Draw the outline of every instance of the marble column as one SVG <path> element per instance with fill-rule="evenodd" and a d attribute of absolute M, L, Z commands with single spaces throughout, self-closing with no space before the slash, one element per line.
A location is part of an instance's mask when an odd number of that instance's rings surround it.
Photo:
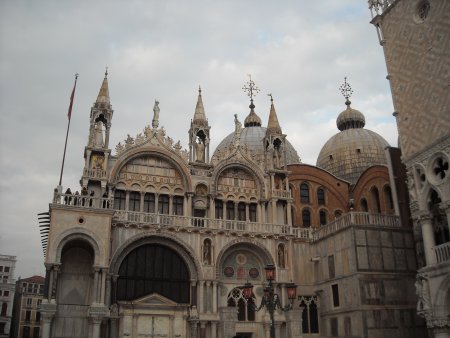
<path fill-rule="evenodd" d="M 425 258 L 427 266 L 436 264 L 436 257 L 435 253 L 433 249 L 436 246 L 435 241 L 433 227 L 431 222 L 431 218 L 428 212 L 423 212 L 418 219 L 421 225 L 423 242 Z"/>
<path fill-rule="evenodd" d="M 200 338 L 206 338 L 206 322 L 202 321 L 200 323 Z"/>
<path fill-rule="evenodd" d="M 42 313 L 41 314 L 41 318 L 42 338 L 50 338 L 51 326 L 51 322 L 53 318 L 53 315 L 49 315 Z"/>
<path fill-rule="evenodd" d="M 292 225 L 292 204 L 289 200 L 287 203 L 287 223 L 288 225 Z"/>
<path fill-rule="evenodd" d="M 105 294 L 106 284 L 107 270 L 106 268 L 102 268 L 101 271 L 101 275 L 100 294 L 100 302 L 101 304 L 105 304 Z"/>
<path fill-rule="evenodd" d="M 212 323 L 211 321 L 211 338 L 217 338 L 217 323 L 213 321 Z"/>
<path fill-rule="evenodd" d="M 280 322 L 276 322 L 275 325 L 275 337 L 281 337 L 281 324 Z M 295 337 L 291 337 L 289 338 L 293 338 Z"/>
<path fill-rule="evenodd" d="M 212 296 L 213 304 L 212 311 L 213 313 L 217 313 L 217 305 L 218 297 L 217 286 L 217 282 L 215 281 L 213 281 L 212 284 L 213 287 L 212 288 L 213 295 Z"/>
<path fill-rule="evenodd" d="M 126 191 L 125 206 L 125 210 L 128 211 L 129 209 L 129 202 L 130 192 L 128 191 Z"/>
<path fill-rule="evenodd" d="M 198 281 L 198 302 L 197 307 L 200 314 L 204 313 L 204 281 Z"/>
<path fill-rule="evenodd" d="M 97 317 L 93 317 L 92 319 L 91 317 L 92 333 L 92 338 L 100 338 L 100 327 L 102 320 L 102 318 Z"/>
<path fill-rule="evenodd" d="M 92 296 L 93 302 L 91 303 L 99 303 L 98 300 L 98 295 L 99 273 L 99 269 L 98 267 L 94 267 L 94 274 L 93 291 L 93 298 Z"/>
<path fill-rule="evenodd" d="M 245 218 L 247 222 L 250 221 L 249 205 L 247 202 L 245 205 Z"/>

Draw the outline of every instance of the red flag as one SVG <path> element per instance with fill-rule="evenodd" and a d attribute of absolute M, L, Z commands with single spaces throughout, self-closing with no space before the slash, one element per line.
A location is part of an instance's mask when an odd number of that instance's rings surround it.
<path fill-rule="evenodd" d="M 68 116 L 69 121 L 71 119 L 71 115 L 72 111 L 74 97 L 75 93 L 77 78 L 78 78 L 78 74 L 77 73 L 75 77 L 75 81 L 74 85 L 73 90 L 70 97 L 70 103 L 67 116 Z"/>

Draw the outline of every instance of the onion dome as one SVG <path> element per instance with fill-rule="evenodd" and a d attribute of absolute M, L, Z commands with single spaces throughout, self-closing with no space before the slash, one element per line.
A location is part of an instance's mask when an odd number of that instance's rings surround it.
<path fill-rule="evenodd" d="M 365 121 L 365 117 L 361 112 L 350 107 L 349 94 L 351 89 L 345 81 L 348 88 L 346 92 L 346 102 L 347 108 L 339 114 L 336 123 L 340 132 L 330 138 L 321 149 L 317 161 L 317 166 L 328 171 L 337 177 L 348 181 L 353 184 L 355 184 L 363 172 L 370 167 L 376 165 L 387 165 L 385 152 L 385 148 L 389 146 L 388 142 L 380 135 L 368 129 L 364 129 Z"/>
<path fill-rule="evenodd" d="M 262 123 L 261 118 L 256 114 L 254 110 L 255 106 L 253 102 L 253 99 L 251 99 L 251 103 L 249 107 L 251 109 L 249 115 L 245 118 L 244 123 L 244 127 L 258 126 L 261 127 Z"/>

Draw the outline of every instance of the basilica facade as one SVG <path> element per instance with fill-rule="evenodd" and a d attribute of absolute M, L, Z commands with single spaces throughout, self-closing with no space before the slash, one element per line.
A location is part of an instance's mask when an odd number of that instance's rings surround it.
<path fill-rule="evenodd" d="M 274 101 L 267 106 L 265 114 L 258 114 L 254 102 L 255 86 L 252 80 L 247 83 L 250 105 L 243 124 L 234 115 L 234 128 L 212 153 L 209 146 L 213 136 L 200 89 L 189 128 L 189 149 L 183 149 L 180 143 L 171 138 L 160 124 L 165 114 L 160 115 L 159 102 L 154 102 L 152 122 L 135 136 L 129 135 L 112 150 L 109 142 L 113 116 L 106 74 L 89 116 L 89 136 L 84 153 L 84 165 L 79 188 L 57 186 L 48 213 L 43 214 L 44 236 L 45 265 L 47 269 L 45 295 L 41 308 L 43 337 L 148 337 L 225 338 L 238 337 L 269 338 L 272 326 L 276 337 L 422 337 L 426 334 L 424 321 L 416 315 L 415 276 L 418 267 L 404 179 L 406 174 L 399 160 L 399 149 L 391 147 L 380 135 L 364 128 L 365 116 L 351 106 L 348 83 L 344 83 L 342 91 L 346 99 L 343 111 L 337 115 L 337 133 L 322 147 L 316 166 L 302 163 L 279 123 Z M 276 273 L 273 285 L 282 305 L 291 304 L 289 311 L 276 310 L 273 322 L 266 307 L 258 308 L 265 295 L 266 280 L 264 270 L 267 265 L 274 265 Z M 285 289 L 293 281 L 297 286 L 297 297 L 290 302 Z M 250 297 L 244 297 L 242 285 L 250 281 L 254 287 Z M 259 115 L 268 117 L 265 125 Z"/>

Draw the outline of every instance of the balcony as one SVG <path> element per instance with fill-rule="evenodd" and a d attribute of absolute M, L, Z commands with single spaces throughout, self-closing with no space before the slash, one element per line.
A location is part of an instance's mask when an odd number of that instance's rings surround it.
<path fill-rule="evenodd" d="M 240 234 L 256 234 L 264 236 L 286 236 L 300 239 L 316 241 L 331 234 L 351 226 L 395 227 L 396 228 L 400 227 L 399 217 L 392 215 L 374 214 L 362 212 L 350 212 L 320 228 L 298 228 L 286 225 L 245 221 L 216 219 L 164 214 L 147 213 L 121 210 L 114 210 L 113 220 L 116 224 L 120 223 L 126 226 L 134 225 L 140 227 L 151 225 L 155 225 L 159 227 L 172 227 L 179 228 L 184 227 L 209 229 Z M 61 194 L 55 193 L 54 200 L 54 204 L 59 204 L 76 207 L 94 209 L 113 209 L 114 203 L 113 198 L 104 198 L 67 194 Z M 443 257 L 442 259 L 448 260 L 450 247 L 447 245 L 445 249 L 439 249 L 439 254 Z"/>
<path fill-rule="evenodd" d="M 450 242 L 447 242 L 445 243 L 434 247 L 433 250 L 435 252 L 436 258 L 436 263 L 439 264 L 441 263 L 450 261 Z"/>
<path fill-rule="evenodd" d="M 291 191 L 285 190 L 276 189 L 272 189 L 272 197 L 282 198 L 286 199 L 290 199 L 291 197 Z"/>
<path fill-rule="evenodd" d="M 390 215 L 376 214 L 361 212 L 350 212 L 331 222 L 319 228 L 313 232 L 312 236 L 312 240 L 315 241 L 319 240 L 331 234 L 339 231 L 353 225 L 364 226 L 389 227 L 400 227 L 400 222 L 398 216 Z"/>

